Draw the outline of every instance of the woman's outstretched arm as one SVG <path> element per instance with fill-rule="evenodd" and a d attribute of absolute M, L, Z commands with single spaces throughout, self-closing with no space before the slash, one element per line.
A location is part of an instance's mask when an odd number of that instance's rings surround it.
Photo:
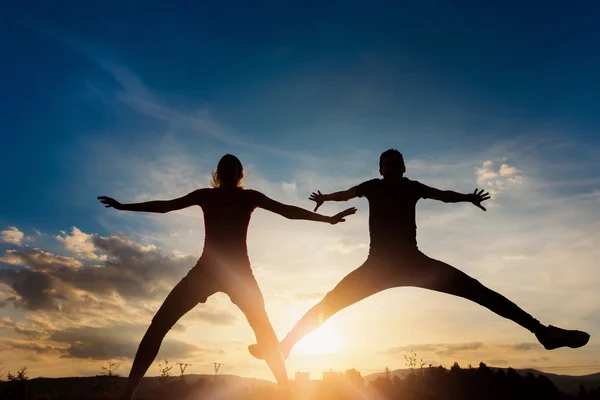
<path fill-rule="evenodd" d="M 106 196 L 99 196 L 98 200 L 108 208 L 112 207 L 118 210 L 129 211 L 143 212 L 164 213 L 189 207 L 200 203 L 203 189 L 199 189 L 186 195 L 172 200 L 158 200 L 145 202 L 124 204 L 121 203 L 116 200 Z"/>
<path fill-rule="evenodd" d="M 289 219 L 300 219 L 335 224 L 345 221 L 345 217 L 356 213 L 356 207 L 349 208 L 333 216 L 326 216 L 291 205 L 280 203 L 270 198 L 259 192 L 255 192 L 257 197 L 257 206 L 259 207 L 283 216 Z"/>

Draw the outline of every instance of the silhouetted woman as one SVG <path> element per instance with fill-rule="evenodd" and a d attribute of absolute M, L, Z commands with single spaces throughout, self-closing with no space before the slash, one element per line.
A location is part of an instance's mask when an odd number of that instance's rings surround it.
<path fill-rule="evenodd" d="M 164 336 L 179 319 L 199 303 L 205 303 L 208 297 L 218 292 L 226 293 L 245 315 L 261 347 L 274 349 L 265 359 L 279 384 L 287 384 L 287 374 L 284 362 L 279 351 L 275 351 L 278 341 L 265 309 L 262 293 L 253 275 L 247 253 L 246 239 L 248 226 L 252 212 L 258 207 L 274 212 L 287 218 L 309 220 L 334 224 L 344 221 L 344 217 L 356 213 L 356 208 L 350 208 L 332 217 L 328 217 L 297 207 L 280 203 L 269 198 L 260 192 L 243 188 L 241 182 L 244 176 L 242 164 L 237 157 L 227 154 L 221 158 L 213 177 L 213 188 L 199 189 L 177 199 L 128 204 L 122 204 L 112 198 L 101 196 L 97 198 L 105 205 L 119 210 L 164 213 L 196 205 L 202 208 L 205 220 L 205 239 L 203 252 L 197 263 L 169 294 L 153 319 L 140 344 L 133 363 L 123 398 L 131 399 L 138 384 L 156 357 Z"/>

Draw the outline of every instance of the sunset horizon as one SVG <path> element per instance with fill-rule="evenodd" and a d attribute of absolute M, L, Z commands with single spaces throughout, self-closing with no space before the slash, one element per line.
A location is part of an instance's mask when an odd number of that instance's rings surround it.
<path fill-rule="evenodd" d="M 599 7 L 569 7 L 561 2 L 459 6 L 449 2 L 387 6 L 348 4 L 170 4 L 155 1 L 123 5 L 65 3 L 9 6 L 2 20 L 0 47 L 7 61 L 0 66 L 6 84 L 2 93 L 3 194 L 0 198 L 0 379 L 26 365 L 29 378 L 97 376 L 108 361 L 119 363 L 115 373 L 127 378 L 145 331 L 168 331 L 145 377 L 160 376 L 159 363 L 188 364 L 185 374 L 214 374 L 217 362 L 221 374 L 276 381 L 268 365 L 247 348 L 269 336 L 264 309 L 279 340 L 284 339 L 311 308 L 328 300 L 323 324 L 296 344 L 285 363 L 290 380 L 298 370 L 320 380 L 324 371 L 358 370 L 362 375 L 407 368 L 406 357 L 414 353 L 425 366 L 480 365 L 576 376 L 600 373 L 600 273 L 600 211 L 600 120 L 597 109 L 600 31 L 592 17 Z M 167 311 L 151 325 L 166 297 L 188 274 L 195 305 L 169 330 Z M 328 295 L 343 278 L 363 265 L 379 274 L 366 295 L 356 296 L 357 286 Z M 446 264 L 475 279 L 437 283 L 414 277 L 423 270 L 447 272 Z M 557 340 L 538 324 L 589 333 L 589 339 L 559 337 L 561 349 L 545 350 Z M 189 195 L 188 200 L 166 209 L 138 206 L 156 200 L 173 201 Z M 500 293 L 527 313 L 524 317 L 481 287 Z M 394 207 L 399 202 L 409 210 L 393 214 L 373 213 L 375 207 Z M 400 234 L 385 224 L 391 220 L 407 222 Z M 253 285 L 254 277 L 264 299 L 263 313 Z M 381 272 L 392 267 L 407 273 L 399 277 Z M 462 297 L 472 294 L 492 309 Z M 397 287 L 383 285 L 393 276 Z M 380 270 L 372 266 L 387 256 Z M 230 166 L 220 163 L 228 153 Z"/>

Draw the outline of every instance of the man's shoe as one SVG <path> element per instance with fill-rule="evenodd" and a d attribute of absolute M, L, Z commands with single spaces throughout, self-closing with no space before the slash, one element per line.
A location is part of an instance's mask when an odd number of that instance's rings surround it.
<path fill-rule="evenodd" d="M 547 350 L 551 350 L 562 347 L 578 348 L 583 346 L 588 343 L 590 336 L 588 333 L 576 330 L 567 330 L 549 325 L 536 334 L 538 340 Z"/>

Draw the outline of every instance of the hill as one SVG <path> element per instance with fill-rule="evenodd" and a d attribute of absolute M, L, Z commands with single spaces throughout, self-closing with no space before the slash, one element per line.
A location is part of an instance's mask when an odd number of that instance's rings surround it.
<path fill-rule="evenodd" d="M 218 392 L 219 398 L 233 398 L 237 394 L 261 388 L 269 390 L 275 389 L 277 385 L 273 381 L 229 375 L 218 375 L 218 385 L 214 385 L 215 379 L 214 375 L 190 374 L 183 377 L 172 377 L 168 383 L 161 382 L 161 377 L 147 377 L 143 379 L 136 393 L 136 398 L 143 399 L 156 398 L 157 389 L 170 397 L 200 389 L 206 389 Z M 118 395 L 125 386 L 127 378 L 121 377 L 93 376 L 94 377 L 44 378 L 36 378 L 27 381 L 27 387 L 36 393 L 50 395 L 60 395 L 68 398 L 105 399 L 105 391 Z M 547 377 L 561 392 L 576 396 L 581 385 L 588 390 L 600 387 L 600 373 L 581 376 L 562 375 L 547 373 L 533 369 L 515 369 L 516 373 L 523 376 L 530 374 L 536 377 L 541 375 Z M 364 376 L 364 383 L 369 384 L 386 373 L 382 372 Z M 410 373 L 410 369 L 398 369 L 389 372 L 391 376 L 396 376 L 400 378 Z M 9 382 L 0 382 L 0 398 L 4 398 L 3 394 L 8 386 Z M 318 387 L 320 380 L 313 380 L 304 388 L 314 388 Z M 506 372 L 508 368 L 488 367 L 494 371 L 502 370 Z"/>
<path fill-rule="evenodd" d="M 94 376 L 90 377 L 45 378 L 41 377 L 28 380 L 27 385 L 31 390 L 37 393 L 51 394 L 56 393 L 71 398 L 106 399 L 105 392 L 119 395 L 127 383 L 127 378 L 121 377 Z M 258 387 L 276 387 L 275 383 L 267 380 L 242 377 L 234 375 L 218 375 L 219 386 L 233 392 Z M 144 377 L 141 382 L 136 393 L 136 398 L 152 398 L 161 385 L 161 377 Z M 203 387 L 216 381 L 214 375 L 190 374 L 183 377 L 183 382 L 189 387 Z M 0 399 L 2 394 L 10 383 L 6 382 L 0 382 Z M 169 382 L 178 383 L 182 381 L 182 377 L 172 377 Z"/>
<path fill-rule="evenodd" d="M 514 369 L 518 374 L 525 376 L 529 373 L 536 377 L 540 375 L 547 377 L 561 392 L 573 395 L 578 394 L 580 386 L 582 386 L 587 389 L 600 387 L 600 372 L 588 375 L 579 376 L 563 375 L 548 373 L 533 369 Z M 403 377 L 410 372 L 410 369 L 399 369 L 390 371 L 391 376 Z M 386 374 L 383 372 L 379 373 L 370 374 L 363 377 L 366 383 Z M 506 372 L 509 368 L 488 367 L 493 370 L 503 370 Z"/>

